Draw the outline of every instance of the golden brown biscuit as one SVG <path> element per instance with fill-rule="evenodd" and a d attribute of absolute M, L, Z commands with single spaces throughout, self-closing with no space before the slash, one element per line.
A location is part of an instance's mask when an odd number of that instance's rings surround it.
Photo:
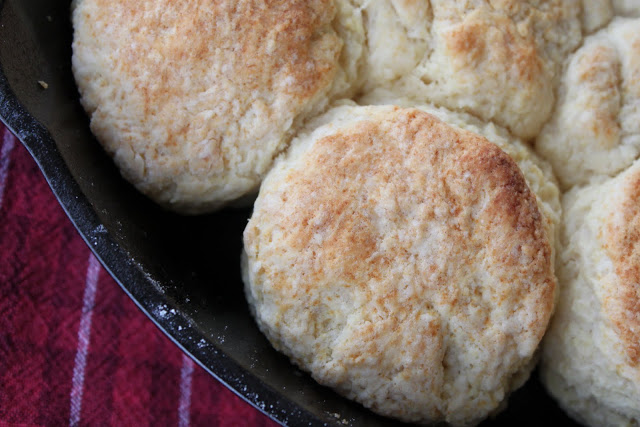
<path fill-rule="evenodd" d="M 429 0 L 389 0 L 371 1 L 361 0 L 365 13 L 368 48 L 366 72 L 367 90 L 388 84 L 398 96 L 408 96 L 418 103 L 428 102 L 454 110 L 467 112 L 487 121 L 491 120 L 508 129 L 517 136 L 526 139 L 534 137 L 548 118 L 554 105 L 554 86 L 558 81 L 561 65 L 567 54 L 577 47 L 582 38 L 580 20 L 581 4 L 579 0 L 505 0 L 497 1 L 475 0 L 467 1 Z"/>
<path fill-rule="evenodd" d="M 84 106 L 91 118 L 91 129 L 121 169 L 123 175 L 141 191 L 169 209 L 189 213 L 209 211 L 255 190 L 275 157 L 286 148 L 290 139 L 305 118 L 322 110 L 333 97 L 348 95 L 355 80 L 361 43 L 355 33 L 344 44 L 343 35 L 357 30 L 357 20 L 346 21 L 348 28 L 340 23 L 343 16 L 351 16 L 346 3 L 335 6 L 332 0 L 270 2 L 268 7 L 256 0 L 224 1 L 203 0 L 189 1 L 75 0 L 73 4 L 73 68 Z"/>
<path fill-rule="evenodd" d="M 640 316 L 640 162 L 635 162 L 632 167 L 617 177 L 584 187 L 571 189 L 563 198 L 564 223 L 557 270 L 561 291 L 559 306 L 544 344 L 543 352 L 542 379 L 549 390 L 575 419 L 592 426 L 637 425 L 640 421 Z"/>
<path fill-rule="evenodd" d="M 586 39 L 584 45 L 569 58 L 559 91 L 559 101 L 553 116 L 536 140 L 536 150 L 552 164 L 561 184 L 565 189 L 575 185 L 584 185 L 594 178 L 612 176 L 629 167 L 640 154 L 640 19 L 615 18 L 607 27 Z"/>
<path fill-rule="evenodd" d="M 457 425 L 475 423 L 497 410 L 510 391 L 524 383 L 532 368 L 534 352 L 544 333 L 554 305 L 555 282 L 552 266 L 552 253 L 546 220 L 518 165 L 496 145 L 475 134 L 451 126 L 420 110 L 381 106 L 367 107 L 342 106 L 327 113 L 298 137 L 286 157 L 278 161 L 264 181 L 244 237 L 243 277 L 247 297 L 259 326 L 273 344 L 316 379 L 377 412 L 407 421 L 430 423 L 444 421 Z"/>

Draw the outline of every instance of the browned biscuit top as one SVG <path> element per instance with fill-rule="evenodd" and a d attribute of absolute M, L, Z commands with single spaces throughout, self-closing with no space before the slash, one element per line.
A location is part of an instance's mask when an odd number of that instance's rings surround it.
<path fill-rule="evenodd" d="M 124 175 L 142 191 L 166 206 L 180 211 L 195 212 L 210 210 L 254 190 L 278 153 L 285 149 L 299 121 L 325 105 L 333 94 L 332 85 L 340 67 L 339 61 L 343 43 L 332 26 L 337 11 L 332 0 L 262 2 L 254 0 L 228 1 L 199 0 L 189 1 L 76 0 L 74 11 L 74 71 L 84 105 L 92 119 L 92 130 L 119 165 Z"/>
<path fill-rule="evenodd" d="M 621 340 L 624 347 L 629 365 L 640 369 L 640 168 L 634 168 L 631 174 L 626 175 L 622 183 L 621 198 L 615 206 L 604 227 L 606 235 L 604 248 L 613 263 L 617 281 L 606 287 L 607 295 L 603 301 L 603 305 Z"/>
<path fill-rule="evenodd" d="M 503 283 L 513 283 L 517 276 L 535 277 L 534 282 L 545 283 L 549 277 L 549 249 L 536 202 L 515 162 L 501 150 L 481 137 L 455 129 L 424 113 L 411 111 L 396 113 L 393 118 L 383 123 L 367 122 L 319 140 L 307 157 L 308 163 L 289 173 L 287 178 L 288 190 L 284 197 L 304 202 L 295 204 L 295 210 L 281 212 L 275 220 L 288 230 L 287 245 L 293 249 L 303 251 L 313 247 L 316 253 L 315 262 L 323 268 L 308 274 L 344 273 L 354 280 L 358 274 L 367 277 L 383 277 L 385 266 L 392 262 L 400 262 L 411 253 L 412 239 L 394 241 L 394 247 L 381 252 L 379 244 L 384 238 L 375 219 L 381 214 L 399 228 L 411 229 L 410 222 L 418 219 L 422 226 L 413 230 L 419 234 L 427 231 L 427 224 L 434 222 L 447 226 L 442 239 L 448 243 L 441 248 L 449 253 L 441 257 L 454 261 L 462 267 L 480 262 L 485 254 L 502 266 L 512 268 L 501 277 Z M 428 285 L 437 291 L 444 286 L 453 286 L 445 297 L 453 304 L 463 303 L 457 297 L 458 290 L 450 276 L 455 270 L 447 273 L 440 271 L 436 280 Z M 515 287 L 509 297 L 518 300 L 531 290 Z M 378 214 L 380 200 L 390 203 Z M 430 263 L 429 271 L 441 270 Z M 309 285 L 313 287 L 314 277 L 309 277 Z"/>
<path fill-rule="evenodd" d="M 145 80 L 145 73 L 154 72 L 153 81 L 144 87 L 145 107 L 148 111 L 159 106 L 167 106 L 167 101 L 185 96 L 185 80 L 188 80 L 188 93 L 207 82 L 192 79 L 206 74 L 213 64 L 224 63 L 223 73 L 219 78 L 233 84 L 238 90 L 249 91 L 281 92 L 288 97 L 305 99 L 315 94 L 330 78 L 336 67 L 335 59 L 340 50 L 340 42 L 335 34 L 328 33 L 326 27 L 336 15 L 332 0 L 294 1 L 281 0 L 268 2 L 249 0 L 218 1 L 202 0 L 186 2 L 163 2 L 161 10 L 156 3 L 127 0 L 95 0 L 96 6 L 106 15 L 113 12 L 132 23 L 128 28 L 130 43 L 119 48 L 114 67 L 124 74 Z M 318 54 L 329 46 L 329 53 Z"/>
<path fill-rule="evenodd" d="M 329 125 L 296 148 L 270 173 L 262 187 L 244 237 L 247 260 L 245 275 L 248 295 L 262 329 L 276 346 L 313 374 L 315 378 L 378 411 L 407 420 L 464 423 L 482 418 L 497 406 L 512 387 L 511 382 L 528 363 L 545 330 L 553 308 L 555 281 L 552 270 L 551 249 L 543 216 L 518 166 L 506 153 L 482 137 L 452 127 L 426 113 L 414 109 L 376 108 L 361 113 L 363 118 L 349 124 Z"/>

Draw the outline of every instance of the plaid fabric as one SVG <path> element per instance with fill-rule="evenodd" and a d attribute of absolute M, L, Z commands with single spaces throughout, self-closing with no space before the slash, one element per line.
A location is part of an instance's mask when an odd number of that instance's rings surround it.
<path fill-rule="evenodd" d="M 18 141 L 0 123 L 0 425 L 106 425 L 131 426 L 186 425 L 273 426 L 277 425 L 237 397 L 189 359 L 158 330 L 134 304 L 97 262 L 61 209 L 31 157 Z"/>

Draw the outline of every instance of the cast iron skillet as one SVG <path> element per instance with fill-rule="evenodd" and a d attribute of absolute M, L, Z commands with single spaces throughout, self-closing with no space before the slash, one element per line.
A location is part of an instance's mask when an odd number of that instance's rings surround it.
<path fill-rule="evenodd" d="M 79 103 L 71 72 L 71 28 L 69 20 L 70 0 L 0 0 L 0 118 L 19 138 L 35 159 L 60 203 L 88 245 L 123 289 L 160 329 L 205 369 L 248 402 L 275 420 L 287 425 L 328 425 L 385 426 L 399 424 L 380 417 L 318 385 L 307 375 L 298 370 L 283 356 L 273 350 L 254 324 L 243 296 L 239 262 L 242 232 L 251 210 L 228 210 L 201 217 L 184 217 L 165 212 L 137 192 L 124 180 L 90 133 L 87 118 Z M 508 410 L 485 425 L 543 425 L 550 422 L 572 423 L 543 391 L 534 374 L 532 380 L 522 389 L 511 396 Z M 49 87 L 45 90 L 38 81 L 45 81 Z"/>

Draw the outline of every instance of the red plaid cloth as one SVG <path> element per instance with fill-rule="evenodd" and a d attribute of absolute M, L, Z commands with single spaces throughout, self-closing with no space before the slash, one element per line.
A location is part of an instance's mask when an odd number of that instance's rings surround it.
<path fill-rule="evenodd" d="M 189 359 L 141 312 L 97 262 L 61 209 L 36 165 L 22 145 L 0 123 L 0 425 L 118 425 L 127 426 L 186 425 L 272 426 L 276 424 L 244 402 Z"/>

